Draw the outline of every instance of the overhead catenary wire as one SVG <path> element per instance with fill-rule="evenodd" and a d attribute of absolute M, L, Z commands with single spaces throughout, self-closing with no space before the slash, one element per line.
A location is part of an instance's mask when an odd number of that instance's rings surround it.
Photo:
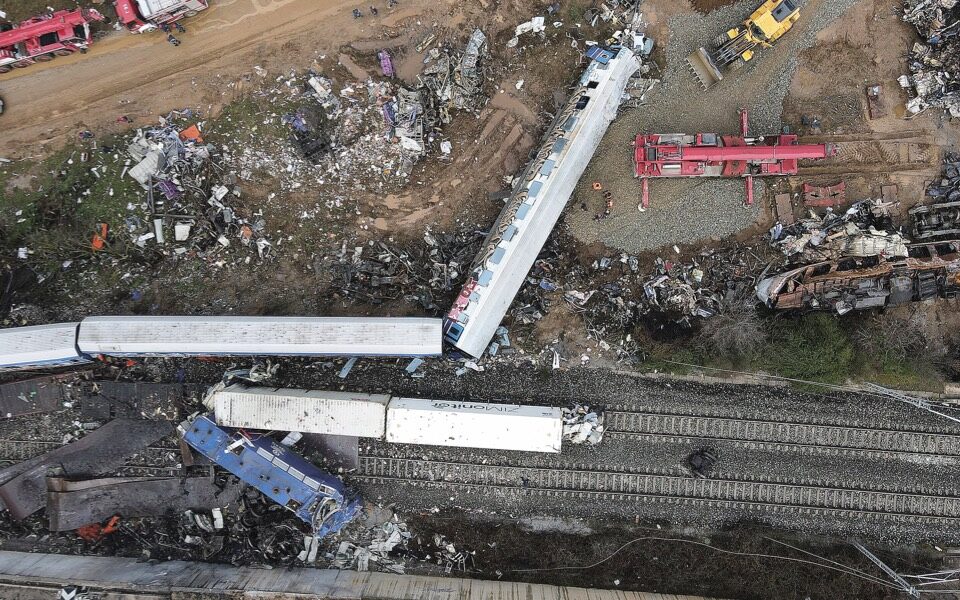
<path fill-rule="evenodd" d="M 523 569 L 511 569 L 504 572 L 516 573 L 573 570 L 587 570 L 603 564 L 612 559 L 627 547 L 642 541 L 657 541 L 685 543 L 707 548 L 719 553 L 739 556 L 780 560 L 811 565 L 853 576 L 891 589 L 902 589 L 888 581 L 864 574 L 854 568 L 845 566 L 839 567 L 810 560 L 793 557 L 760 553 L 742 552 L 720 548 L 706 543 L 693 540 L 655 536 L 643 536 L 626 542 L 605 558 L 588 565 L 550 567 Z"/>
<path fill-rule="evenodd" d="M 822 387 L 828 389 L 897 401 L 911 405 L 943 418 L 960 423 L 960 418 L 945 413 L 930 406 L 927 401 L 911 397 L 904 393 L 894 390 L 888 390 L 879 385 L 867 383 L 868 389 L 857 387 L 787 377 L 769 374 L 707 366 L 666 359 L 658 359 L 664 362 L 689 367 L 706 370 L 738 374 L 762 380 L 766 379 Z"/>

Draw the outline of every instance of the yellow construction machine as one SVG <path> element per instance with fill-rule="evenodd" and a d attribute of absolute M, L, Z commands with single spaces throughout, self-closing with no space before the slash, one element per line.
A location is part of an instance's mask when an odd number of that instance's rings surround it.
<path fill-rule="evenodd" d="M 726 72 L 736 71 L 753 58 L 759 47 L 767 48 L 788 31 L 800 15 L 798 0 L 767 0 L 741 24 L 717 37 L 711 50 L 701 47 L 689 56 L 687 62 L 706 90 L 720 82 Z"/>

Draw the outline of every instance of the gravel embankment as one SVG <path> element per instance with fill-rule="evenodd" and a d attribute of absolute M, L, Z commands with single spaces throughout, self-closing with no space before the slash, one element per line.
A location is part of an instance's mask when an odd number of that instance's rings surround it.
<path fill-rule="evenodd" d="M 860 0 L 808 0 L 803 6 L 800 21 L 771 49 L 764 50 L 740 72 L 732 75 L 706 93 L 686 66 L 686 55 L 743 19 L 757 6 L 756 0 L 745 0 L 706 15 L 694 14 L 676 16 L 668 22 L 671 34 L 667 44 L 667 66 L 660 84 L 648 93 L 646 106 L 624 114 L 612 125 L 581 180 L 566 213 L 566 221 L 574 235 L 585 243 L 599 242 L 633 253 L 669 245 L 722 239 L 747 228 L 763 216 L 764 183 L 756 181 L 754 207 L 744 207 L 745 194 L 743 181 L 701 179 L 652 181 L 650 187 L 651 209 L 639 213 L 640 185 L 632 176 L 631 140 L 640 132 L 736 132 L 738 127 L 737 109 L 743 107 L 750 111 L 751 132 L 760 135 L 780 132 L 783 101 L 797 66 L 799 53 L 814 44 L 818 33 Z M 595 222 L 594 215 L 602 211 L 603 199 L 589 186 L 599 180 L 614 195 L 615 205 L 611 217 Z M 589 209 L 580 210 L 584 201 Z"/>

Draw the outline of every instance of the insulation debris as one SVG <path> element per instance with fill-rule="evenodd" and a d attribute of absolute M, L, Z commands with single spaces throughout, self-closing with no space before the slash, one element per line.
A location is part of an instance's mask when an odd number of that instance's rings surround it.
<path fill-rule="evenodd" d="M 563 420 L 563 440 L 575 444 L 595 445 L 601 442 L 604 429 L 602 412 L 591 410 L 590 406 L 575 403 L 571 408 L 562 408 Z"/>

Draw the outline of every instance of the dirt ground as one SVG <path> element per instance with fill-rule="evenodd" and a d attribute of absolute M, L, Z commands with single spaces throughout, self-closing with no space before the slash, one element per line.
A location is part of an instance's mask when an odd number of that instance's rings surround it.
<path fill-rule="evenodd" d="M 816 46 L 804 52 L 784 103 L 784 121 L 814 141 L 838 141 L 841 155 L 825 163 L 822 168 L 810 167 L 803 171 L 810 176 L 790 178 L 789 183 L 795 191 L 803 181 L 816 185 L 832 185 L 842 181 L 846 183 L 848 203 L 868 197 L 880 197 L 882 186 L 895 185 L 901 216 L 905 217 L 908 209 L 923 201 L 926 184 L 939 177 L 941 156 L 957 147 L 958 131 L 934 111 L 909 119 L 905 118 L 905 95 L 895 79 L 907 72 L 904 51 L 915 41 L 915 31 L 899 19 L 888 3 L 881 0 L 865 0 L 820 34 Z M 882 85 L 881 116 L 870 117 L 865 88 L 877 84 Z M 804 118 L 820 120 L 822 136 L 802 125 Z"/>

